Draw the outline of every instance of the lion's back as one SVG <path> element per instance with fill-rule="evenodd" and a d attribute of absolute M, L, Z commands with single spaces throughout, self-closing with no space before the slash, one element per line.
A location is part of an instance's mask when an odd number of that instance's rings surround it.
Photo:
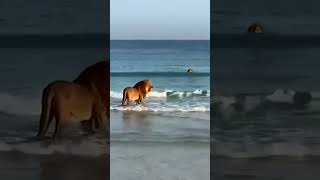
<path fill-rule="evenodd" d="M 76 119 L 86 119 L 90 118 L 95 96 L 93 95 L 91 91 L 85 87 L 81 85 L 75 83 L 64 81 L 55 81 L 48 86 L 48 92 L 44 98 L 49 100 L 49 96 L 53 97 L 52 102 L 52 108 L 54 108 L 54 112 L 64 116 L 70 116 L 64 118 L 71 120 L 69 121 L 73 121 Z M 71 117 L 71 114 L 75 117 L 75 119 Z"/>
<path fill-rule="evenodd" d="M 124 91 L 126 92 L 127 99 L 128 98 L 131 100 L 137 100 L 139 97 L 139 93 L 140 93 L 138 89 L 133 87 L 126 87 Z"/>

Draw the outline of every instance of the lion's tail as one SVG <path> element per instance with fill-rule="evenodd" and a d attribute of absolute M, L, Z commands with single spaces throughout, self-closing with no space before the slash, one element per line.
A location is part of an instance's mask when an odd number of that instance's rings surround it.
<path fill-rule="evenodd" d="M 127 89 L 126 87 L 123 91 L 122 105 L 124 106 L 125 104 L 126 99 L 127 101 Z"/>
<path fill-rule="evenodd" d="M 45 134 L 44 129 L 44 127 L 48 126 L 47 123 L 49 123 L 49 119 L 50 115 L 51 107 L 52 100 L 54 95 L 51 93 L 49 93 L 50 85 L 43 90 L 42 97 L 42 108 L 40 118 L 40 122 L 37 136 L 40 137 L 44 135 Z"/>

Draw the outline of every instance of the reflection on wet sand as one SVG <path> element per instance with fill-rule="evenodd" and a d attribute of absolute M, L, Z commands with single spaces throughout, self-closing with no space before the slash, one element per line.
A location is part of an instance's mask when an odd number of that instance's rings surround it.
<path fill-rule="evenodd" d="M 109 155 L 107 155 L 96 157 L 85 157 L 73 156 L 57 155 L 53 155 L 45 159 L 40 162 L 40 179 L 43 180 L 89 180 L 109 180 L 110 175 L 109 160 Z"/>
<path fill-rule="evenodd" d="M 124 111 L 122 114 L 123 121 L 128 125 L 132 124 L 132 123 L 147 127 L 148 126 L 152 125 L 149 117 L 153 114 L 147 112 L 143 112 L 129 111 Z"/>

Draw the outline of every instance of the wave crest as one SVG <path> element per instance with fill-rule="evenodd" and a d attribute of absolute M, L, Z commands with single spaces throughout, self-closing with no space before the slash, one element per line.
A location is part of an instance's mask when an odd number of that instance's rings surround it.
<path fill-rule="evenodd" d="M 29 97 L 17 96 L 6 93 L 0 93 L 0 111 L 4 113 L 10 114 L 21 115 L 39 115 L 41 110 L 41 106 L 40 97 L 35 98 Z"/>
<path fill-rule="evenodd" d="M 210 97 L 210 91 L 208 90 L 203 90 L 185 91 L 180 91 L 166 90 L 161 92 L 155 91 L 153 91 L 147 94 L 147 97 L 158 98 L 177 98 L 181 99 L 183 98 L 202 97 Z M 123 94 L 121 93 L 123 92 L 111 91 L 110 92 L 110 96 L 111 98 L 122 99 Z"/>
<path fill-rule="evenodd" d="M 22 152 L 28 154 L 46 155 L 53 154 L 68 154 L 73 155 L 94 156 L 98 156 L 103 155 L 107 153 L 106 148 L 106 144 L 105 140 L 94 137 L 89 138 L 82 141 L 83 142 L 76 143 L 72 139 L 64 140 L 58 143 L 50 143 L 51 140 L 47 141 L 26 140 L 22 138 L 15 137 L 15 142 L 11 142 L 1 141 L 0 144 L 0 151 L 6 152 L 11 151 L 15 151 Z"/>
<path fill-rule="evenodd" d="M 305 92 L 292 90 L 288 89 L 289 90 L 283 89 L 278 89 L 273 92 L 269 94 L 262 93 L 258 94 L 242 94 L 227 96 L 219 95 L 215 95 L 212 100 L 213 104 L 213 109 L 216 113 L 221 114 L 228 116 L 237 113 L 244 113 L 251 112 L 260 108 L 267 110 L 275 109 L 292 110 L 298 110 L 311 111 L 320 110 L 320 101 L 319 103 L 320 93 L 318 92 Z"/>

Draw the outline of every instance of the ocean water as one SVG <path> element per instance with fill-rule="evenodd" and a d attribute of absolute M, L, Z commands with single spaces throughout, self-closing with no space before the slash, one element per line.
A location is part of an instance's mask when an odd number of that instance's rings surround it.
<path fill-rule="evenodd" d="M 41 108 L 41 97 L 43 88 L 52 81 L 59 80 L 72 80 L 78 76 L 80 72 L 88 66 L 101 60 L 105 56 L 103 48 L 88 48 L 52 47 L 46 48 L 45 45 L 41 47 L 31 46 L 28 48 L 15 47 L 9 48 L 0 48 L 0 55 L 1 59 L 0 68 L 0 120 L 1 124 L 0 131 L 0 154 L 1 158 L 0 163 L 1 169 L 0 174 L 8 179 L 15 179 L 23 177 L 15 173 L 19 170 L 22 174 L 24 179 L 41 179 L 60 178 L 64 176 L 67 179 L 72 179 L 80 175 L 71 169 L 78 168 L 78 171 L 87 167 L 83 166 L 86 162 L 90 161 L 97 164 L 88 171 L 97 173 L 97 180 L 106 177 L 107 146 L 102 136 L 98 134 L 89 136 L 80 129 L 78 125 L 71 126 L 65 129 L 63 138 L 55 142 L 51 142 L 50 139 L 41 141 L 35 138 L 38 130 Z M 64 172 L 62 168 L 70 170 Z M 62 164 L 64 161 L 68 161 L 69 163 Z M 84 174 L 83 177 L 89 177 Z M 101 174 L 101 167 L 103 171 Z"/>
<path fill-rule="evenodd" d="M 280 14 L 267 13 L 263 10 L 251 9 L 246 14 L 242 7 L 237 13 L 230 5 L 228 10 L 222 8 L 228 5 L 222 3 L 213 12 L 216 21 L 221 21 L 216 26 L 216 31 L 212 36 L 216 41 L 212 42 L 213 61 L 212 66 L 213 77 L 211 82 L 213 94 L 212 103 L 212 128 L 211 135 L 213 162 L 213 177 L 224 179 L 271 179 L 275 178 L 286 179 L 317 179 L 319 173 L 313 170 L 320 164 L 316 161 L 320 154 L 320 126 L 319 122 L 320 110 L 319 62 L 320 36 L 309 32 L 310 28 L 317 27 L 316 23 L 312 24 L 309 20 L 316 17 L 310 6 L 301 6 L 301 10 L 307 13 L 300 16 L 299 20 L 294 19 L 296 14 L 301 14 L 300 10 L 295 13 L 285 10 L 282 3 L 277 6 Z M 255 21 L 261 22 L 266 28 L 266 32 L 261 34 L 245 34 L 246 26 Z M 301 99 L 307 100 L 305 104 L 295 98 L 303 92 L 305 96 Z M 225 23 L 232 18 L 240 20 Z M 295 172 L 291 171 L 286 167 L 291 167 Z M 302 25 L 298 28 L 293 28 L 298 25 Z M 287 30 L 290 26 L 292 31 Z M 264 2 L 267 8 L 268 3 Z M 310 27 L 305 29 L 301 27 Z"/>
<path fill-rule="evenodd" d="M 111 87 L 110 91 L 111 101 L 111 124 L 110 147 L 111 154 L 110 159 L 111 179 L 209 179 L 210 155 L 210 70 L 210 60 L 209 41 L 123 41 L 113 40 L 111 44 L 110 56 L 111 60 Z M 154 87 L 154 91 L 148 94 L 145 100 L 145 106 L 136 105 L 121 107 L 122 92 L 125 87 L 129 87 L 144 79 L 152 80 Z M 189 68 L 194 71 L 190 74 L 186 73 Z"/>

